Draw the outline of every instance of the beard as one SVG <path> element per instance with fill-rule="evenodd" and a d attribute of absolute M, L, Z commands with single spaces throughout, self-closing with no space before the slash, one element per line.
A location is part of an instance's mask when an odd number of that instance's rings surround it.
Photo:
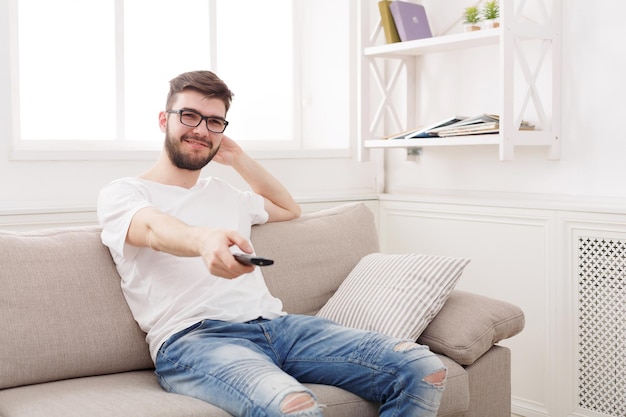
<path fill-rule="evenodd" d="M 165 143 L 165 147 L 170 159 L 175 166 L 180 169 L 195 171 L 203 168 L 210 162 L 219 150 L 219 145 L 213 149 L 212 145 L 209 155 L 205 157 L 192 153 L 186 154 L 181 149 L 181 142 L 187 138 L 201 141 L 206 143 L 206 141 L 187 135 L 183 135 L 179 140 L 166 132 Z"/>

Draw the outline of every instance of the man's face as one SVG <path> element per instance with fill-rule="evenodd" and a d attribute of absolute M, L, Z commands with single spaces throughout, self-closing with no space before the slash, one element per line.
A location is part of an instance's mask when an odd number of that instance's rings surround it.
<path fill-rule="evenodd" d="M 187 126 L 181 123 L 179 114 L 173 113 L 161 113 L 160 118 L 160 125 L 165 134 L 165 148 L 173 164 L 180 169 L 191 170 L 200 170 L 210 162 L 219 149 L 222 134 L 209 131 L 205 119 L 196 127 Z M 172 110 L 188 110 L 206 116 L 224 119 L 226 111 L 224 103 L 218 99 L 208 99 L 196 91 L 188 90 L 178 94 L 172 106 Z"/>

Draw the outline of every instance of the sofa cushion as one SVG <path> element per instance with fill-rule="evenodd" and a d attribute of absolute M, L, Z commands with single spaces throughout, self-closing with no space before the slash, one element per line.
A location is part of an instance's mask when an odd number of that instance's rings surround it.
<path fill-rule="evenodd" d="M 460 277 L 469 259 L 419 254 L 388 254 L 374 253 L 364 257 L 350 273 L 337 291 L 319 312 L 318 316 L 327 318 L 349 327 L 377 331 L 390 336 L 415 340 L 440 310 Z"/>
<path fill-rule="evenodd" d="M 286 222 L 276 222 L 252 227 L 251 239 L 257 253 L 275 260 L 274 265 L 263 269 L 263 275 L 272 294 L 282 300 L 286 312 L 298 314 L 314 314 L 323 306 L 362 257 L 379 250 L 377 229 L 372 211 L 363 203 L 348 203 L 333 208 L 305 214 L 299 218 Z"/>
<path fill-rule="evenodd" d="M 463 365 L 471 365 L 494 345 L 500 341 L 516 335 L 523 330 L 525 323 L 524 313 L 519 307 L 503 301 L 455 289 L 451 294 L 443 308 L 421 335 L 418 342 L 429 346 L 432 351 L 445 355 Z"/>
<path fill-rule="evenodd" d="M 158 384 L 156 377 L 152 371 L 136 371 L 72 379 L 0 390 L 0 416 L 7 417 L 19 416 L 38 417 L 123 417 L 198 417 L 203 416 L 226 417 L 231 415 L 206 402 L 190 397 L 166 392 Z M 320 403 L 324 405 L 324 416 L 348 416 L 371 417 L 378 416 L 378 404 L 364 400 L 359 397 L 340 388 L 316 384 L 304 384 L 314 391 Z M 469 404 L 468 374 L 462 367 L 445 357 L 441 357 L 449 371 L 439 416 L 450 416 L 466 410 Z"/>
<path fill-rule="evenodd" d="M 7 417 L 19 416 L 38 417 L 205 417 L 230 417 L 228 413 L 217 407 L 201 400 L 186 396 L 166 392 L 159 386 L 153 371 L 135 371 L 115 374 L 73 379 L 0 390 L 0 416 Z M 346 416 L 373 417 L 378 416 L 378 404 L 365 401 L 357 396 L 339 388 L 313 384 L 305 384 L 313 390 L 321 403 L 325 405 L 325 416 Z"/>
<path fill-rule="evenodd" d="M 119 276 L 108 251 L 101 243 L 99 227 L 78 227 L 34 232 L 0 232 L 0 334 L 4 335 L 0 347 L 0 388 L 37 383 L 68 378 L 148 368 L 152 366 L 143 334 L 135 322 L 121 292 Z"/>

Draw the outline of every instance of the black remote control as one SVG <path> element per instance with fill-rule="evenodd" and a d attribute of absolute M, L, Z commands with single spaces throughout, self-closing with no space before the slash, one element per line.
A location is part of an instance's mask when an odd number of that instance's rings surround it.
<path fill-rule="evenodd" d="M 273 264 L 274 260 L 254 255 L 239 253 L 233 255 L 238 262 L 245 265 L 268 266 Z"/>

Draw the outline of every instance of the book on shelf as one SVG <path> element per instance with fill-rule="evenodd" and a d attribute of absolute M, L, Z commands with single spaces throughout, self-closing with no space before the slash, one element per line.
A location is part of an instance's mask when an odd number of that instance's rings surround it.
<path fill-rule="evenodd" d="M 382 0 L 378 2 L 379 11 L 381 18 L 381 25 L 382 25 L 385 37 L 387 43 L 393 43 L 400 42 L 400 38 L 392 15 L 389 6 L 391 4 L 391 0 Z"/>
<path fill-rule="evenodd" d="M 405 41 L 427 38 L 433 37 L 426 14 L 424 6 L 418 4 L 405 1 L 393 1 L 389 4 L 389 8 L 397 29 L 400 40 Z"/>
<path fill-rule="evenodd" d="M 497 115 L 484 113 L 478 115 L 466 118 L 457 122 L 452 125 L 445 126 L 448 128 L 457 128 L 465 126 L 474 125 L 484 123 L 495 123 L 499 122 L 499 116 Z M 444 128 L 438 129 L 440 130 Z"/>
<path fill-rule="evenodd" d="M 430 125 L 424 126 L 399 133 L 393 134 L 385 139 L 404 139 L 425 138 L 434 137 L 430 133 L 431 130 L 447 126 L 456 123 L 465 119 L 465 117 L 461 116 L 452 116 L 445 119 L 439 121 Z"/>
<path fill-rule="evenodd" d="M 460 136 L 482 134 L 495 134 L 499 133 L 499 115 L 491 114 L 481 114 L 443 127 L 432 130 L 430 133 L 440 137 Z M 526 121 L 522 121 L 518 127 L 519 130 L 534 130 L 534 125 Z"/>
<path fill-rule="evenodd" d="M 480 115 L 469 117 L 452 124 L 433 129 L 429 133 L 434 136 L 444 137 L 451 136 L 457 136 L 475 134 L 498 133 L 499 127 L 499 116 L 491 114 L 480 114 Z"/>
<path fill-rule="evenodd" d="M 455 128 L 439 130 L 439 131 L 434 133 L 436 136 L 441 137 L 460 136 L 469 135 L 484 134 L 499 133 L 499 122 L 490 122 L 486 123 L 479 123 L 471 124 Z"/>
<path fill-rule="evenodd" d="M 481 114 L 476 116 L 466 117 L 453 116 L 426 127 L 405 132 L 393 135 L 387 139 L 408 139 L 429 138 L 459 136 L 483 134 L 495 134 L 499 133 L 499 116 L 492 114 Z M 519 126 L 519 130 L 533 130 L 535 126 L 526 121 L 522 121 Z"/>

